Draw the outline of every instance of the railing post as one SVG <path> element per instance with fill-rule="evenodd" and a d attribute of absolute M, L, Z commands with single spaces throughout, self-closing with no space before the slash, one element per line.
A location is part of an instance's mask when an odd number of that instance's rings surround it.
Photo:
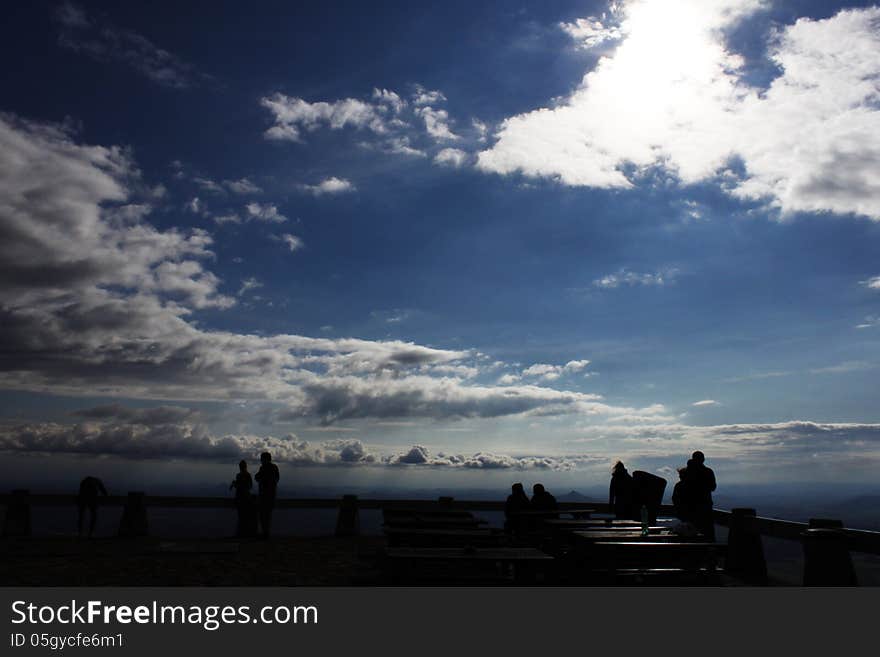
<path fill-rule="evenodd" d="M 768 584 L 767 567 L 760 534 L 752 522 L 756 515 L 755 509 L 743 508 L 733 508 L 730 514 L 727 555 L 725 561 L 725 572 L 738 577 L 748 584 L 755 585 L 764 585 Z"/>
<path fill-rule="evenodd" d="M 358 536 L 360 527 L 359 518 L 358 499 L 356 495 L 344 495 L 340 503 L 337 520 L 335 536 Z"/>
<path fill-rule="evenodd" d="M 804 562 L 803 586 L 858 586 L 857 578 L 847 544 L 842 521 L 834 519 L 810 519 L 808 529 L 801 534 L 803 542 Z"/>
<path fill-rule="evenodd" d="M 19 536 L 31 536 L 31 523 L 29 491 L 24 489 L 18 489 L 12 491 L 8 502 L 4 521 L 2 534 L 4 537 Z"/>
<path fill-rule="evenodd" d="M 148 528 L 147 513 L 144 498 L 145 496 L 143 492 L 129 492 L 124 507 L 118 531 L 118 536 L 123 537 L 135 537 L 148 535 Z"/>

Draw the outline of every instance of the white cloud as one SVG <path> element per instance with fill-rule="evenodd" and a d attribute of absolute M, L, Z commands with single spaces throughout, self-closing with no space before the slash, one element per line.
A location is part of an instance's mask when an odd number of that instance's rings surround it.
<path fill-rule="evenodd" d="M 230 214 L 218 215 L 214 215 L 212 218 L 216 224 L 221 225 L 227 223 L 237 224 L 241 223 L 241 217 L 234 213 L 228 213 Z"/>
<path fill-rule="evenodd" d="M 255 202 L 251 202 L 246 205 L 247 217 L 250 219 L 275 223 L 280 223 L 284 222 L 288 219 L 279 213 L 277 207 L 273 204 L 263 204 Z"/>
<path fill-rule="evenodd" d="M 855 326 L 855 328 L 860 329 L 872 328 L 876 327 L 880 327 L 880 316 L 870 315 L 865 317 L 862 323 Z"/>
<path fill-rule="evenodd" d="M 263 284 L 254 277 L 250 277 L 242 280 L 241 286 L 237 294 L 237 296 L 241 297 L 249 291 L 263 287 Z"/>
<path fill-rule="evenodd" d="M 434 163 L 458 168 L 466 164 L 469 155 L 463 150 L 452 148 L 444 148 L 437 153 L 434 158 Z"/>
<path fill-rule="evenodd" d="M 300 189 L 316 196 L 331 195 L 355 191 L 355 187 L 348 179 L 334 177 L 330 177 L 321 181 L 315 185 L 308 185 L 304 184 L 299 186 Z"/>
<path fill-rule="evenodd" d="M 415 91 L 411 97 L 414 105 L 434 105 L 438 103 L 446 101 L 446 97 L 440 90 L 427 90 L 422 86 L 417 84 L 415 87 Z"/>
<path fill-rule="evenodd" d="M 302 239 L 294 235 L 290 234 L 283 234 L 280 239 L 286 244 L 291 252 L 294 252 L 304 247 L 304 243 Z"/>
<path fill-rule="evenodd" d="M 406 106 L 406 102 L 395 92 L 385 89 L 374 88 L 372 98 L 380 103 L 387 106 L 392 110 L 394 114 L 399 114 Z"/>
<path fill-rule="evenodd" d="M 257 194 L 262 192 L 261 188 L 245 177 L 237 180 L 224 180 L 223 185 L 228 189 L 234 193 L 243 195 L 252 194 Z"/>
<path fill-rule="evenodd" d="M 449 116 L 447 110 L 435 109 L 429 106 L 424 106 L 417 109 L 416 112 L 424 121 L 426 130 L 430 136 L 439 141 L 448 140 L 457 140 L 461 138 L 458 135 L 452 132 L 449 126 Z"/>
<path fill-rule="evenodd" d="M 537 377 L 546 381 L 552 381 L 557 379 L 564 375 L 580 372 L 586 368 L 590 361 L 588 360 L 572 360 L 562 366 L 538 363 L 532 365 L 521 372 L 521 377 Z"/>
<path fill-rule="evenodd" d="M 860 284 L 870 289 L 880 290 L 880 276 L 875 276 L 860 282 Z"/>
<path fill-rule="evenodd" d="M 478 167 L 491 172 L 553 178 L 567 185 L 612 188 L 631 188 L 646 168 L 660 165 L 674 172 L 684 185 L 710 179 L 727 170 L 731 175 L 721 181 L 724 189 L 737 198 L 765 202 L 786 214 L 799 211 L 854 213 L 880 220 L 880 113 L 876 100 L 880 92 L 880 8 L 845 10 L 826 20 L 802 19 L 781 29 L 770 45 L 769 57 L 781 72 L 765 90 L 748 86 L 740 76 L 743 59 L 725 48 L 723 32 L 765 4 L 757 0 L 684 0 L 674 3 L 649 0 L 634 0 L 625 5 L 620 44 L 591 71 L 572 94 L 554 106 L 510 117 L 501 124 L 495 145 L 479 154 Z M 743 163 L 744 174 L 725 169 L 735 157 Z M 624 174 L 625 166 L 633 166 L 636 174 Z"/>
<path fill-rule="evenodd" d="M 607 41 L 614 41 L 620 39 L 622 35 L 619 26 L 606 26 L 601 19 L 593 17 L 579 18 L 571 23 L 560 22 L 559 27 L 574 40 L 578 43 L 578 48 L 591 49 Z"/>
<path fill-rule="evenodd" d="M 262 98 L 260 104 L 274 114 L 275 124 L 264 133 L 267 138 L 277 140 L 301 141 L 302 130 L 312 131 L 324 125 L 335 131 L 349 126 L 358 129 L 368 129 L 376 133 L 384 133 L 386 129 L 382 118 L 374 105 L 352 98 L 347 98 L 330 103 L 324 102 L 310 103 L 300 98 L 287 96 L 280 93 L 276 93 L 271 96 Z"/>
<path fill-rule="evenodd" d="M 609 274 L 593 281 L 592 286 L 604 289 L 613 289 L 622 286 L 663 286 L 674 282 L 678 272 L 674 269 L 669 269 L 652 273 L 639 273 L 622 269 L 614 274 Z"/>
<path fill-rule="evenodd" d="M 720 402 L 710 399 L 703 400 L 697 401 L 691 404 L 692 406 L 697 407 L 717 406 L 720 405 Z"/>

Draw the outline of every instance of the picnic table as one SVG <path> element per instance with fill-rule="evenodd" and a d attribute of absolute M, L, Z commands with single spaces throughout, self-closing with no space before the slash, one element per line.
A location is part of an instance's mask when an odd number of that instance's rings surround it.
<path fill-rule="evenodd" d="M 425 529 L 430 528 L 439 529 L 443 528 L 450 529 L 465 529 L 469 528 L 474 529 L 478 528 L 482 525 L 488 524 L 487 520 L 473 517 L 450 517 L 452 518 L 423 516 L 402 516 L 386 517 L 384 520 L 384 527 L 391 528 L 405 528 L 414 529 L 421 528 Z"/>
<path fill-rule="evenodd" d="M 502 531 L 488 528 L 431 528 L 409 527 L 385 527 L 384 532 L 388 539 L 390 546 L 433 547 L 454 547 L 502 545 L 509 539 Z"/>
<path fill-rule="evenodd" d="M 385 549 L 386 571 L 393 582 L 445 581 L 451 583 L 466 581 L 512 581 L 520 583 L 540 581 L 553 563 L 553 557 L 535 548 L 525 547 L 453 548 L 431 548 L 397 547 Z"/>

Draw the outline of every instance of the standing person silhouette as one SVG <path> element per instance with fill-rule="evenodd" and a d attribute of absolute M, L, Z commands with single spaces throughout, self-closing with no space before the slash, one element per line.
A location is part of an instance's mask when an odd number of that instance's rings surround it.
<path fill-rule="evenodd" d="M 617 460 L 614 464 L 609 489 L 609 507 L 615 514 L 616 518 L 621 519 L 630 519 L 635 517 L 634 500 L 634 489 L 633 478 L 627 471 L 622 461 Z"/>
<path fill-rule="evenodd" d="M 264 452 L 260 454 L 261 466 L 255 477 L 258 483 L 259 489 L 258 496 L 259 518 L 263 538 L 268 538 L 271 530 L 271 518 L 274 507 L 278 483 L 280 477 L 278 467 L 271 460 L 270 452 Z"/>
<path fill-rule="evenodd" d="M 235 497 L 237 512 L 237 527 L 236 536 L 241 537 L 248 537 L 256 534 L 256 516 L 251 492 L 253 485 L 251 476 L 247 469 L 247 462 L 243 460 L 239 462 L 239 470 L 229 489 L 235 489 Z"/>
<path fill-rule="evenodd" d="M 77 499 L 78 511 L 78 534 L 82 537 L 83 529 L 83 520 L 86 509 L 88 509 L 90 514 L 90 520 L 88 533 L 88 537 L 92 538 L 96 523 L 97 506 L 99 494 L 104 496 L 108 495 L 106 488 L 100 479 L 92 476 L 86 476 L 80 483 Z"/>
<path fill-rule="evenodd" d="M 686 479 L 688 483 L 688 491 L 692 501 L 691 511 L 693 515 L 693 522 L 709 541 L 715 541 L 712 492 L 716 490 L 716 481 L 714 471 L 705 465 L 705 455 L 700 451 L 695 451 L 688 462 Z"/>

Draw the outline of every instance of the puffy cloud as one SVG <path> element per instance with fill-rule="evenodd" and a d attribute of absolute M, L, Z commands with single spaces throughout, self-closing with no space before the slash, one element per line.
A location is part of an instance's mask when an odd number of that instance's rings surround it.
<path fill-rule="evenodd" d="M 675 3 L 646 0 L 634 0 L 624 5 L 620 44 L 591 71 L 572 94 L 554 106 L 510 117 L 501 124 L 495 145 L 479 154 L 478 167 L 491 172 L 554 178 L 567 185 L 612 188 L 631 188 L 647 167 L 662 166 L 674 172 L 683 184 L 716 179 L 734 197 L 767 203 L 785 214 L 795 212 L 856 213 L 880 220 L 880 112 L 877 105 L 880 89 L 880 7 L 845 10 L 826 20 L 803 19 L 778 31 L 770 44 L 768 56 L 781 72 L 765 90 L 751 87 L 741 78 L 742 58 L 725 48 L 723 32 L 764 5 L 758 0 L 685 0 Z M 624 173 L 631 166 L 636 174 Z"/>
<path fill-rule="evenodd" d="M 381 104 L 387 106 L 392 110 L 394 114 L 399 114 L 406 106 L 406 102 L 398 94 L 393 91 L 375 88 L 373 91 L 373 99 L 377 101 Z"/>
<path fill-rule="evenodd" d="M 304 184 L 299 186 L 300 189 L 316 196 L 328 195 L 332 195 L 354 191 L 356 187 L 348 180 L 343 178 L 329 177 L 314 185 L 308 185 Z"/>
<path fill-rule="evenodd" d="M 300 98 L 287 96 L 280 93 L 276 93 L 271 96 L 262 98 L 259 103 L 272 113 L 276 123 L 264 133 L 267 138 L 277 140 L 301 141 L 302 130 L 312 131 L 322 126 L 337 130 L 347 127 L 359 129 L 368 129 L 376 133 L 384 133 L 386 129 L 382 118 L 374 105 L 352 98 L 348 98 L 332 102 L 320 102 L 310 103 Z"/>
<path fill-rule="evenodd" d="M 428 90 L 419 84 L 415 85 L 415 90 L 411 97 L 414 105 L 434 105 L 438 103 L 446 101 L 446 97 L 440 90 Z"/>
<path fill-rule="evenodd" d="M 280 223 L 285 222 L 287 218 L 279 213 L 277 207 L 273 204 L 263 204 L 255 202 L 247 203 L 245 208 L 249 219 L 274 223 Z"/>
<path fill-rule="evenodd" d="M 424 121 L 426 130 L 430 136 L 437 140 L 456 140 L 461 138 L 458 135 L 452 132 L 448 125 L 449 117 L 447 110 L 435 109 L 429 106 L 424 106 L 415 111 Z"/>
<path fill-rule="evenodd" d="M 120 28 L 99 17 L 88 16 L 82 8 L 70 2 L 65 2 L 56 9 L 54 17 L 60 28 L 59 42 L 61 46 L 99 61 L 119 62 L 132 68 L 158 84 L 174 88 L 186 88 L 205 81 L 211 77 L 198 72 L 193 66 L 134 31 Z"/>
<path fill-rule="evenodd" d="M 291 252 L 294 252 L 304 247 L 304 243 L 302 239 L 294 235 L 285 233 L 280 236 L 280 240 L 288 247 Z"/>
<path fill-rule="evenodd" d="M 463 150 L 452 148 L 444 148 L 435 155 L 434 159 L 434 163 L 458 168 L 466 164 L 469 155 Z"/>
<path fill-rule="evenodd" d="M 571 23 L 560 22 L 559 27 L 574 40 L 578 43 L 578 48 L 591 49 L 607 41 L 614 41 L 620 39 L 622 35 L 618 26 L 606 26 L 601 19 L 593 17 L 579 18 Z"/>
<path fill-rule="evenodd" d="M 546 381 L 552 381 L 557 379 L 564 375 L 580 372 L 586 368 L 590 361 L 588 360 L 572 360 L 562 366 L 538 363 L 530 366 L 522 371 L 520 376 L 515 376 L 507 375 L 508 378 L 502 377 L 507 382 L 512 382 L 522 377 L 537 377 Z"/>
<path fill-rule="evenodd" d="M 251 194 L 257 194 L 262 192 L 261 188 L 245 177 L 237 180 L 223 180 L 223 186 L 233 193 L 244 195 Z"/>
<path fill-rule="evenodd" d="M 426 148 L 435 148 L 437 142 L 462 139 L 450 129 L 450 117 L 446 110 L 436 108 L 436 104 L 447 100 L 439 90 L 427 90 L 417 84 L 409 103 L 393 90 L 375 88 L 369 101 L 350 98 L 328 101 L 311 102 L 279 93 L 261 98 L 260 104 L 272 113 L 274 124 L 263 133 L 267 139 L 302 142 L 307 134 L 320 129 L 340 130 L 346 127 L 366 132 L 369 138 L 359 142 L 360 146 L 390 153 L 422 157 L 427 156 Z M 436 153 L 435 162 L 459 166 L 464 163 L 464 152 L 452 148 Z M 484 140 L 487 127 L 477 120 L 473 124 L 479 140 Z M 301 186 L 307 191 L 322 192 L 320 186 Z"/>

